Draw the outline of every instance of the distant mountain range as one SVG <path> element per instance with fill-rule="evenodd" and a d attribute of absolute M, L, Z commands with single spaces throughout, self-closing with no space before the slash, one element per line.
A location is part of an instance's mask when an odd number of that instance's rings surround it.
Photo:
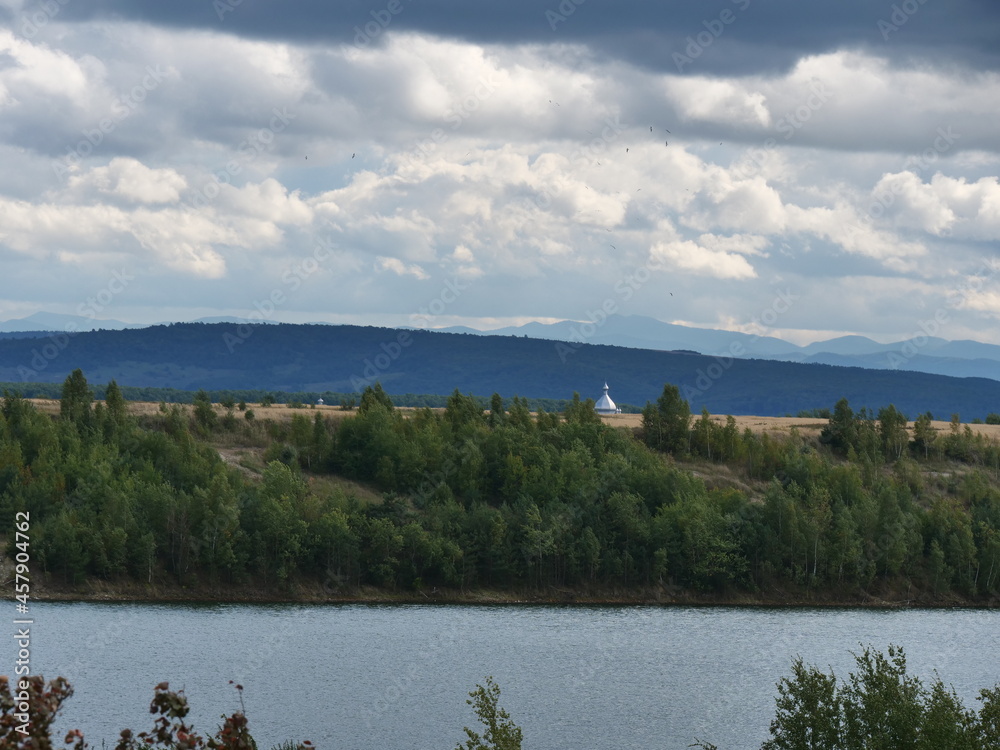
<path fill-rule="evenodd" d="M 442 332 L 495 336 L 512 336 L 566 342 L 581 342 L 660 351 L 683 351 L 703 354 L 875 369 L 902 370 L 960 377 L 979 377 L 1000 380 L 1000 346 L 968 340 L 949 341 L 941 338 L 927 337 L 882 344 L 862 336 L 846 336 L 800 346 L 778 338 L 737 332 L 669 324 L 649 317 L 612 315 L 599 324 L 564 321 L 550 324 L 536 323 L 485 331 L 460 326 L 438 329 Z M 110 330 L 148 327 L 115 320 L 101 320 L 78 316 L 40 312 L 24 318 L 0 322 L 0 339 L 47 335 L 52 332 Z M 245 319 L 229 316 L 199 318 L 195 323 L 245 323 Z"/>
<path fill-rule="evenodd" d="M 19 338 L 44 336 L 54 333 L 72 333 L 101 330 L 119 330 L 141 328 L 147 328 L 150 324 L 135 324 L 113 319 L 99 319 L 90 317 L 41 311 L 23 318 L 11 319 L 0 322 L 0 338 Z M 244 323 L 245 319 L 229 316 L 217 316 L 197 319 L 191 322 L 216 323 Z"/>
<path fill-rule="evenodd" d="M 110 330 L 118 330 L 128 328 L 140 328 L 144 326 L 111 319 L 101 320 L 89 317 L 46 312 L 41 311 L 23 318 L 13 319 L 0 322 L 0 333 L 30 333 L 73 332 L 97 330 L 101 329 Z"/>
<path fill-rule="evenodd" d="M 13 384 L 30 382 L 61 383 L 74 368 L 81 368 L 90 382 L 104 385 L 113 378 L 121 385 L 155 388 L 278 391 L 312 394 L 357 392 L 379 380 L 389 394 L 448 394 L 456 388 L 467 394 L 566 399 L 576 392 L 597 399 L 606 380 L 616 402 L 641 406 L 660 397 L 665 383 L 676 384 L 697 414 L 703 407 L 715 414 L 782 415 L 831 406 L 845 396 L 854 408 L 894 405 L 912 418 L 926 411 L 945 419 L 955 412 L 969 419 L 1000 411 L 1000 381 L 983 378 L 959 378 L 923 373 L 661 351 L 597 344 L 579 344 L 506 335 L 483 335 L 336 325 L 255 325 L 187 323 L 138 329 L 108 330 L 0 340 L 0 381 Z"/>
<path fill-rule="evenodd" d="M 777 338 L 737 332 L 698 328 L 666 323 L 649 317 L 612 315 L 600 324 L 565 321 L 550 324 L 534 323 L 483 332 L 465 327 L 450 327 L 442 331 L 484 335 L 509 335 L 569 342 L 574 341 L 664 351 L 693 351 L 703 354 L 876 369 L 905 370 L 961 377 L 981 377 L 1000 380 L 1000 346 L 968 340 L 951 341 L 940 338 L 927 337 L 882 344 L 862 336 L 846 336 L 801 346 Z"/>

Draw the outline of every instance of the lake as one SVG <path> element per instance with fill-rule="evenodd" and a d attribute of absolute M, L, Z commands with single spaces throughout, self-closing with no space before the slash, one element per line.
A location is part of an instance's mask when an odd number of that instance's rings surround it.
<path fill-rule="evenodd" d="M 979 689 L 1000 682 L 1000 612 L 985 610 L 895 610 L 755 608 L 399 605 L 220 605 L 32 603 L 32 672 L 50 677 L 64 674 L 76 688 L 58 728 L 81 727 L 92 746 L 113 745 L 121 728 L 151 729 L 149 704 L 158 681 L 184 689 L 192 707 L 190 721 L 201 734 L 213 733 L 223 715 L 239 708 L 239 696 L 229 681 L 240 682 L 251 730 L 263 750 L 285 739 L 310 740 L 319 748 L 403 748 L 449 750 L 464 740 L 463 726 L 479 728 L 466 694 L 491 674 L 502 689 L 501 703 L 524 730 L 524 748 L 686 748 L 697 737 L 726 749 L 758 748 L 774 713 L 775 682 L 789 672 L 793 656 L 846 677 L 862 643 L 884 650 L 890 642 L 905 647 L 911 672 L 929 681 L 936 671 L 972 707 Z M 12 674 L 16 651 L 9 637 L 0 673 Z"/>

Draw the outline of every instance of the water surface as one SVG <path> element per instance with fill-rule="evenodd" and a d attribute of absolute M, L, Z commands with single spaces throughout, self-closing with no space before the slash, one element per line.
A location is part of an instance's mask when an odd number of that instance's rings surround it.
<path fill-rule="evenodd" d="M 66 675 L 76 688 L 59 728 L 81 727 L 92 745 L 113 744 L 121 728 L 148 729 L 153 725 L 148 709 L 154 685 L 163 680 L 185 691 L 192 706 L 191 722 L 204 734 L 215 730 L 222 714 L 239 708 L 239 697 L 229 681 L 241 683 L 251 730 L 263 750 L 285 739 L 308 739 L 321 748 L 453 748 L 465 738 L 461 727 L 477 722 L 465 700 L 469 691 L 491 674 L 503 690 L 501 701 L 524 731 L 525 748 L 686 748 L 696 737 L 732 749 L 757 748 L 765 738 L 774 707 L 775 685 L 795 656 L 845 677 L 861 644 L 904 646 L 913 673 L 932 680 L 935 670 L 971 706 L 979 689 L 1000 682 L 999 612 L 984 610 L 817 610 L 746 608 L 370 605 L 224 605 L 32 603 L 32 668 L 44 676 Z M 10 637 L 0 672 L 12 673 L 15 651 Z"/>

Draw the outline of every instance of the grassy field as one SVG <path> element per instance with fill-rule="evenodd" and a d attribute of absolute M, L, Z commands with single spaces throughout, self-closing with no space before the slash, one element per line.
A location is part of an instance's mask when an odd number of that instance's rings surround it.
<path fill-rule="evenodd" d="M 748 427 L 755 433 L 787 433 L 794 427 L 805 437 L 818 436 L 820 432 L 827 424 L 827 420 L 814 418 L 735 416 L 737 427 L 741 432 Z M 607 424 L 637 428 L 641 426 L 641 414 L 620 414 L 602 417 L 603 421 Z M 985 435 L 994 439 L 1000 439 L 1000 425 L 970 424 L 973 433 Z M 932 426 L 940 432 L 948 432 L 951 424 L 946 421 L 933 421 Z M 725 426 L 726 415 L 713 415 L 712 420 Z M 908 422 L 908 428 L 912 429 L 914 422 Z M 694 419 L 698 419 L 697 414 Z"/>
<path fill-rule="evenodd" d="M 767 417 L 749 415 L 733 416 L 741 433 L 747 426 L 755 433 L 786 434 L 795 427 L 803 437 L 818 437 L 827 420 L 815 418 Z M 289 422 L 294 414 L 303 414 L 311 418 L 318 411 L 326 419 L 340 420 L 356 412 L 342 410 L 339 405 L 307 405 L 302 408 L 290 408 L 283 404 L 264 406 L 257 404 L 247 404 L 247 409 L 253 409 L 256 419 Z M 640 414 L 615 414 L 601 417 L 605 424 L 630 428 L 640 428 L 642 419 Z M 138 416 L 159 413 L 159 404 L 155 402 L 129 402 L 130 412 Z M 982 434 L 1000 441 L 1000 425 L 968 424 L 973 433 Z M 59 410 L 59 401 L 48 399 L 29 399 L 43 412 L 57 414 Z M 948 421 L 936 421 L 931 424 L 939 431 L 945 433 L 951 428 Z M 722 425 L 726 423 L 726 415 L 713 415 L 712 420 Z M 396 407 L 404 414 L 418 410 L 410 407 Z M 189 412 L 193 411 L 193 405 L 180 404 L 180 408 Z M 221 416 L 225 413 L 225 409 L 216 403 L 216 412 Z M 911 430 L 914 424 L 910 422 L 908 426 Z M 695 414 L 693 421 L 699 418 Z"/>

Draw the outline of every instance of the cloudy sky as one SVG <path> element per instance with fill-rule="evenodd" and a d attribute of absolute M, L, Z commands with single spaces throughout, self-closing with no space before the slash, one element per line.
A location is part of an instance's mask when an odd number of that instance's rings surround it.
<path fill-rule="evenodd" d="M 492 328 L 535 320 L 588 319 L 602 309 L 698 326 L 766 333 L 802 343 L 852 332 L 889 342 L 930 327 L 945 338 L 1000 342 L 1000 9 L 994 0 L 906 0 L 900 3 L 733 0 L 649 3 L 635 0 L 342 0 L 181 0 L 171 3 L 130 0 L 0 0 L 0 321 L 44 310 L 145 323 L 251 313 L 278 321 Z"/>

